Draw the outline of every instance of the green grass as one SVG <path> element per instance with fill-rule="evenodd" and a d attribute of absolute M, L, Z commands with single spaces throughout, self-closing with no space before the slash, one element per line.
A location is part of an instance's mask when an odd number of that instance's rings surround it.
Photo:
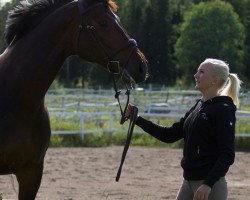
<path fill-rule="evenodd" d="M 78 146 L 87 147 L 98 147 L 117 146 L 124 145 L 126 140 L 126 134 L 122 133 L 112 133 L 114 134 L 106 133 L 91 133 L 89 134 L 85 134 L 83 139 L 80 134 L 58 135 L 52 135 L 51 138 L 50 143 L 50 147 L 80 147 Z M 162 147 L 169 147 L 178 148 L 182 147 L 183 143 L 183 141 L 181 140 L 177 142 L 171 144 L 167 144 L 160 141 L 147 134 L 133 134 L 132 140 L 131 141 L 131 145 L 136 146 Z"/>
<path fill-rule="evenodd" d="M 51 137 L 51 141 L 50 145 L 53 147 L 76 147 L 80 146 L 91 147 L 104 147 L 114 145 L 124 145 L 128 133 L 118 133 L 120 132 L 108 133 L 109 125 L 107 121 L 109 116 L 104 116 L 95 119 L 86 119 L 85 124 L 85 128 L 88 130 L 97 130 L 97 133 L 85 134 L 84 135 L 78 134 L 57 135 L 53 134 Z M 138 146 L 163 147 L 168 147 L 179 148 L 183 146 L 183 140 L 171 144 L 167 144 L 160 141 L 147 134 L 133 134 L 131 145 Z M 71 121 L 65 120 L 58 118 L 59 119 L 52 118 L 51 123 L 53 130 L 79 130 L 80 128 L 79 124 L 77 123 L 77 119 L 72 118 Z M 236 124 L 236 133 L 250 133 L 250 119 L 239 119 Z M 242 137 L 236 137 L 236 147 L 239 149 L 246 148 L 250 148 L 250 138 Z M 165 126 L 169 126 L 177 120 L 173 118 L 148 118 L 148 119 Z M 119 123 L 119 118 L 115 119 L 114 128 L 117 129 L 121 129 L 121 125 Z M 127 130 L 127 125 L 123 125 L 125 130 Z M 135 127 L 135 130 L 141 128 Z"/>

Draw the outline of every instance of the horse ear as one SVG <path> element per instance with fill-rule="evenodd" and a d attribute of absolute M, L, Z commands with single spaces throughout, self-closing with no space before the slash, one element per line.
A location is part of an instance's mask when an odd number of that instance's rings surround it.
<path fill-rule="evenodd" d="M 107 0 L 107 2 L 111 9 L 116 12 L 118 9 L 119 8 L 116 2 L 112 0 Z"/>

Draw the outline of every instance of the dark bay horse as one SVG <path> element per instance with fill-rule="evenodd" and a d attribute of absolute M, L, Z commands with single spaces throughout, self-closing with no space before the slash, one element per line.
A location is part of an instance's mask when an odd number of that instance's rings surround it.
<path fill-rule="evenodd" d="M 44 99 L 46 92 L 53 81 L 56 75 L 66 58 L 71 55 L 77 55 L 88 61 L 97 63 L 107 68 L 113 73 L 118 73 L 127 84 L 132 81 L 139 82 L 144 81 L 147 75 L 147 70 L 146 59 L 137 46 L 135 40 L 131 39 L 122 27 L 117 16 L 114 11 L 118 6 L 111 0 L 32 0 L 20 2 L 22 3 L 10 12 L 6 25 L 5 36 L 8 46 L 0 57 L 0 174 L 15 174 L 19 185 L 19 191 L 18 198 L 21 200 L 34 200 L 40 186 L 43 170 L 44 157 L 49 144 L 50 136 L 51 132 L 48 114 L 44 104 Z"/>

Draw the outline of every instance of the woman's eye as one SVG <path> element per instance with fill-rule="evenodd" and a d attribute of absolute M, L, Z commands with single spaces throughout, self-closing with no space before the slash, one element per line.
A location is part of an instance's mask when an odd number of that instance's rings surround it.
<path fill-rule="evenodd" d="M 107 20 L 103 20 L 98 22 L 100 26 L 105 27 L 107 27 L 108 23 Z"/>

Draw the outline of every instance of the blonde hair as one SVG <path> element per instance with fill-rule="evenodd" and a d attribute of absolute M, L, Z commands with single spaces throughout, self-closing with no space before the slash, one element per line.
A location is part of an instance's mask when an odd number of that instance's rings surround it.
<path fill-rule="evenodd" d="M 234 73 L 230 73 L 229 65 L 224 61 L 216 59 L 208 58 L 202 63 L 210 63 L 213 67 L 213 71 L 216 76 L 219 77 L 219 78 L 221 82 L 220 95 L 228 96 L 231 97 L 234 103 L 238 108 L 239 104 L 239 93 L 241 86 L 242 81 L 239 79 L 238 75 Z"/>

